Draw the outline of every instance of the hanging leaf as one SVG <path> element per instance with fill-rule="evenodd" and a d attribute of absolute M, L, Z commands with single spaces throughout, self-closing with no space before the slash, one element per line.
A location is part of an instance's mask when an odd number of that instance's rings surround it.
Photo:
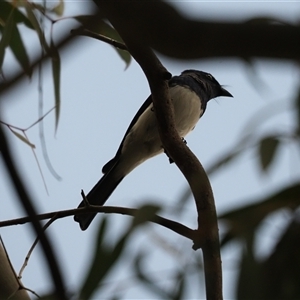
<path fill-rule="evenodd" d="M 132 226 L 133 228 L 141 225 L 150 220 L 154 220 L 152 219 L 156 217 L 154 216 L 159 212 L 160 208 L 159 206 L 151 205 L 145 205 L 140 208 L 137 211 L 132 222 Z"/>
<path fill-rule="evenodd" d="M 99 20 L 96 22 L 91 23 L 90 20 L 91 20 L 91 16 L 85 15 L 80 15 L 73 18 L 75 19 L 83 25 L 84 27 L 97 34 L 100 34 L 119 42 L 124 43 L 122 39 L 116 30 L 110 25 L 102 20 Z M 126 68 L 128 67 L 131 61 L 131 56 L 129 52 L 125 50 L 121 50 L 115 47 L 113 47 L 118 53 L 121 58 L 125 63 L 126 64 Z"/>
<path fill-rule="evenodd" d="M 64 1 L 62 0 L 60 0 L 59 4 L 52 9 L 51 8 L 51 12 L 55 13 L 58 16 L 62 16 L 64 12 Z"/>
<path fill-rule="evenodd" d="M 12 37 L 10 41 L 9 45 L 12 51 L 20 65 L 22 66 L 24 73 L 31 77 L 32 72 L 30 68 L 30 64 L 28 55 L 21 36 L 19 31 L 16 25 L 14 24 L 12 32 Z"/>
<path fill-rule="evenodd" d="M 54 44 L 53 40 L 51 40 L 51 54 L 52 70 L 53 82 L 54 86 L 55 104 L 55 130 L 57 130 L 60 114 L 60 107 L 61 103 L 60 94 L 60 77 L 61 67 L 60 56 L 58 51 Z"/>
<path fill-rule="evenodd" d="M 221 246 L 223 246 L 230 241 L 238 238 L 243 237 L 247 234 L 254 232 L 261 223 L 268 215 L 273 213 L 278 210 L 286 208 L 293 210 L 300 206 L 300 184 L 296 184 L 287 187 L 272 194 L 262 199 L 250 199 L 246 200 L 241 198 L 240 203 L 247 202 L 245 203 L 252 203 L 241 208 L 235 209 L 224 214 L 219 216 L 219 219 L 224 220 L 228 225 L 228 229 L 222 238 Z"/>
<path fill-rule="evenodd" d="M 126 242 L 130 235 L 131 230 L 130 230 L 122 236 L 114 247 L 109 247 L 105 245 L 104 240 L 105 235 L 107 226 L 107 221 L 105 217 L 99 227 L 98 236 L 95 249 L 94 258 L 92 259 L 92 263 L 80 292 L 79 299 L 90 299 L 96 290 L 103 279 L 114 265 L 117 261 L 124 249 Z"/>
<path fill-rule="evenodd" d="M 19 133 L 15 131 L 11 128 L 10 127 L 11 132 L 22 141 L 28 145 L 32 148 L 35 148 L 35 145 L 29 142 L 29 140 L 25 137 Z"/>
<path fill-rule="evenodd" d="M 94 257 L 92 260 L 91 266 L 84 281 L 83 285 L 80 292 L 79 299 L 90 299 L 105 277 L 119 259 L 125 248 L 127 242 L 136 228 L 153 218 L 158 210 L 156 206 L 146 205 L 138 209 L 134 218 L 128 228 L 115 245 L 109 246 L 104 243 L 104 239 L 106 231 L 107 223 L 106 219 L 104 218 L 99 228 L 97 241 L 95 249 Z"/>
<path fill-rule="evenodd" d="M 295 101 L 295 108 L 297 115 L 297 135 L 300 136 L 300 87 L 299 87 Z"/>
<path fill-rule="evenodd" d="M 300 287 L 299 283 L 300 279 L 300 261 L 299 257 L 300 241 L 300 224 L 298 219 L 299 215 L 296 213 L 295 219 L 291 222 L 279 239 L 270 256 L 262 263 L 261 276 L 261 289 L 263 293 L 261 299 L 300 299 Z"/>
<path fill-rule="evenodd" d="M 49 47 L 46 41 L 43 31 L 40 26 L 40 24 L 37 19 L 33 11 L 33 9 L 32 5 L 28 2 L 22 2 L 22 5 L 25 7 L 28 18 L 30 21 L 34 29 L 37 33 L 41 44 L 44 50 L 48 53 L 49 51 Z"/>
<path fill-rule="evenodd" d="M 100 272 L 97 272 L 97 267 L 99 267 L 99 271 L 105 267 L 98 264 L 102 262 L 101 260 L 106 258 L 106 249 L 104 248 L 103 241 L 107 226 L 107 219 L 103 218 L 99 228 L 95 249 L 94 257 L 91 261 L 91 268 L 90 268 L 86 277 L 84 281 L 83 287 L 81 288 L 80 295 L 79 299 L 89 299 L 90 297 L 94 292 L 97 287 L 98 283 L 98 276 Z"/>
<path fill-rule="evenodd" d="M 1 1 L 0 6 L 1 4 L 0 11 L 0 23 L 4 24 L 11 11 L 14 9 L 14 19 L 16 23 L 23 23 L 28 27 L 32 29 L 34 29 L 31 23 L 27 17 L 11 3 L 9 2 Z"/>
<path fill-rule="evenodd" d="M 10 12 L 8 17 L 5 22 L 4 26 L 2 29 L 2 36 L 0 42 L 0 69 L 1 69 L 3 64 L 5 52 L 6 47 L 8 46 L 11 40 L 12 36 L 13 29 L 14 25 L 14 13 L 15 9 L 13 8 Z"/>
<path fill-rule="evenodd" d="M 265 171 L 269 168 L 275 157 L 275 155 L 279 145 L 279 139 L 273 136 L 269 136 L 261 140 L 259 147 L 259 154 L 260 164 L 263 171 Z"/>
<path fill-rule="evenodd" d="M 255 256 L 253 252 L 254 244 L 254 233 L 250 233 L 244 240 L 245 244 L 242 249 L 241 258 L 236 258 L 239 262 L 239 266 L 238 268 L 239 272 L 237 280 L 236 294 L 236 298 L 239 299 L 249 300 L 258 299 L 265 299 L 261 297 L 261 289 L 259 285 L 261 278 L 261 270 L 260 265 Z"/>
<path fill-rule="evenodd" d="M 148 273 L 144 271 L 145 269 L 142 265 L 143 261 L 146 261 L 145 257 L 146 257 L 145 253 L 139 252 L 135 258 L 133 268 L 134 266 L 135 275 L 138 280 L 147 288 L 153 293 L 157 294 L 157 299 L 173 299 L 171 294 L 167 293 L 169 292 L 163 288 L 150 277 Z"/>

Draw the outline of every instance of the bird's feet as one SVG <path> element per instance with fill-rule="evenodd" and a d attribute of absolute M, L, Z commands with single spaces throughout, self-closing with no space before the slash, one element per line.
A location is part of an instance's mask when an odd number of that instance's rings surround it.
<path fill-rule="evenodd" d="M 165 149 L 164 150 L 165 155 L 166 154 L 169 159 L 170 164 L 174 163 L 174 161 L 169 155 Z M 187 144 L 187 142 L 183 137 L 181 138 L 184 144 Z"/>

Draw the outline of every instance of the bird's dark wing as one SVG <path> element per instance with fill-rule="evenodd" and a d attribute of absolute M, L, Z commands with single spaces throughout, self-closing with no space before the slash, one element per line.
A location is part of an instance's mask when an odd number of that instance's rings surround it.
<path fill-rule="evenodd" d="M 151 94 L 145 101 L 137 112 L 133 119 L 132 120 L 124 136 L 118 149 L 114 158 L 113 158 L 109 161 L 103 166 L 102 171 L 104 174 L 108 172 L 116 163 L 118 160 L 121 153 L 124 141 L 127 135 L 138 119 L 142 114 L 149 106 L 152 102 L 152 99 Z"/>

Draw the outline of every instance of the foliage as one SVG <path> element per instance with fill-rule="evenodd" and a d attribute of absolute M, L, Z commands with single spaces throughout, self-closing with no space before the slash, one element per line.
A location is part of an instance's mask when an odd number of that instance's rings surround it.
<path fill-rule="evenodd" d="M 258 199 L 254 199 L 247 205 L 227 212 L 219 217 L 227 226 L 222 238 L 222 248 L 234 242 L 240 243 L 243 247 L 239 259 L 239 274 L 237 282 L 237 299 L 300 299 L 299 283 L 300 275 L 300 262 L 298 256 L 300 229 L 299 224 L 300 182 L 299 180 Z M 52 34 L 55 24 L 61 21 L 64 10 L 64 4 L 62 0 L 57 4 L 50 7 L 27 1 L 2 1 L 0 3 L 0 30 L 1 34 L 0 49 L 0 65 L 2 77 L 6 79 L 5 68 L 6 50 L 10 49 L 25 74 L 29 79 L 32 75 L 33 67 L 24 43 L 24 37 L 20 30 L 20 24 L 35 32 L 39 39 L 41 49 L 41 57 L 48 55 L 51 59 L 55 114 L 55 130 L 58 129 L 60 115 L 61 99 L 60 94 L 61 84 L 60 53 Z M 210 175 L 233 163 L 240 156 L 251 149 L 256 151 L 256 158 L 262 173 L 266 176 L 277 169 L 276 161 L 280 150 L 295 145 L 299 150 L 300 128 L 300 88 L 295 95 L 293 110 L 296 116 L 293 128 L 285 131 L 275 128 L 268 132 L 263 134 L 258 130 L 275 114 L 263 114 L 264 118 L 254 118 L 248 123 L 240 140 L 226 153 L 207 170 Z M 158 210 L 154 207 L 148 207 L 139 209 L 140 214 L 135 217 L 132 223 L 112 247 L 105 243 L 106 231 L 108 220 L 104 219 L 100 226 L 94 251 L 94 255 L 85 279 L 77 293 L 84 299 L 91 299 L 107 275 L 126 253 L 126 246 L 135 230 Z M 172 280 L 173 287 L 166 288 L 155 282 L 143 269 L 143 264 L 148 254 L 139 252 L 134 259 L 133 268 L 137 279 L 139 283 L 150 288 L 157 297 L 173 299 L 183 299 L 188 279 L 188 274 L 192 268 L 186 263 L 182 269 L 174 272 Z M 259 259 L 255 250 L 256 238 L 266 219 L 278 211 L 289 211 L 290 221 L 269 255 L 263 259 Z M 106 20 L 99 20 L 96 25 L 89 23 L 91 16 L 81 15 L 72 18 L 93 32 L 120 42 L 123 42 L 115 29 Z M 35 146 L 27 137 L 24 130 L 16 128 L 10 125 L 11 132 L 23 142 L 33 149 Z M 128 67 L 130 63 L 131 56 L 125 51 L 117 49 L 118 53 Z M 46 34 L 40 20 L 41 15 L 50 23 L 50 31 Z M 202 271 L 201 262 L 196 262 L 193 266 L 198 277 Z M 180 202 L 184 203 L 190 195 L 186 192 Z M 240 203 L 245 202 L 242 198 Z M 116 299 L 120 296 L 114 295 Z"/>

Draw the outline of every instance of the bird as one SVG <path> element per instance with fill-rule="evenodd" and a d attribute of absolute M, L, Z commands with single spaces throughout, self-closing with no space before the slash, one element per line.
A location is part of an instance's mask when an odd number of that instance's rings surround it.
<path fill-rule="evenodd" d="M 115 189 L 128 174 L 139 165 L 145 161 L 159 154 L 164 152 L 161 140 L 159 134 L 151 94 L 142 105 L 135 115 L 128 128 L 114 157 L 103 166 L 102 171 L 103 175 L 101 178 L 86 196 L 84 200 L 79 204 L 78 208 L 85 207 L 91 205 L 103 206 Z M 196 124 L 205 112 L 208 101 L 214 98 L 222 96 L 229 97 L 233 97 L 211 74 L 201 71 L 190 69 L 182 72 L 180 75 L 171 77 L 168 82 L 169 92 L 174 108 L 174 116 L 175 126 L 179 135 L 183 140 L 188 133 L 193 130 Z M 93 212 L 88 212 L 75 215 L 74 220 L 79 223 L 81 230 L 86 230 L 95 217 L 97 213 Z"/>

